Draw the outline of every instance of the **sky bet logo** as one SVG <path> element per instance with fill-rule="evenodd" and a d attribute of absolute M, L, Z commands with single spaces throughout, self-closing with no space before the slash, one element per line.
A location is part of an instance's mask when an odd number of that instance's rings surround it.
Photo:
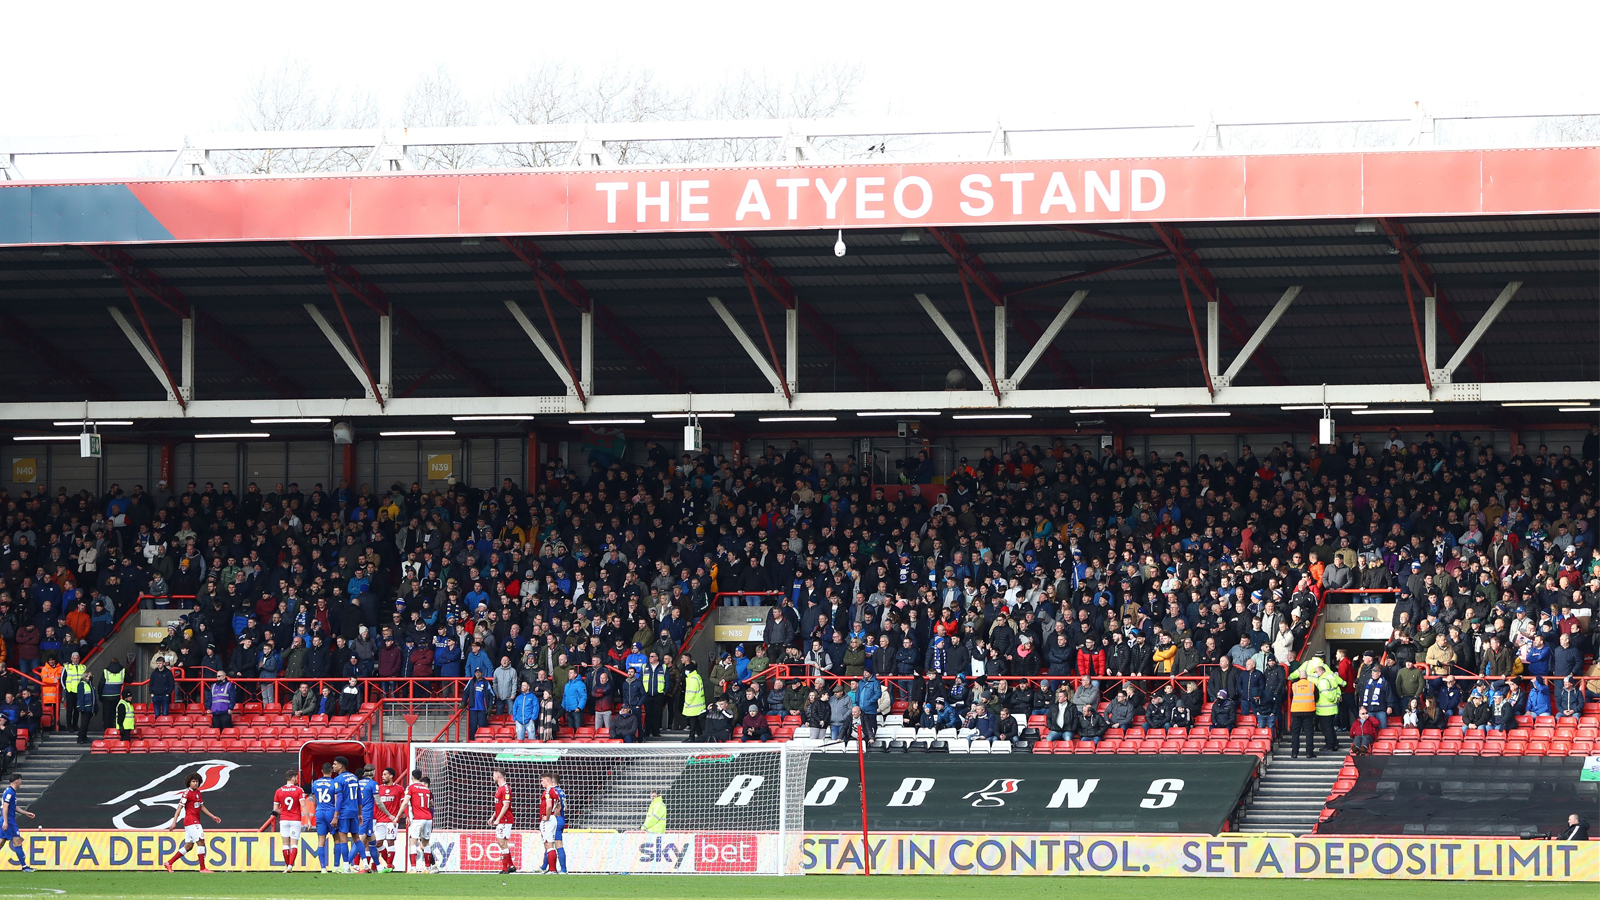
<path fill-rule="evenodd" d="M 640 863 L 665 863 L 671 865 L 673 870 L 681 869 L 684 863 L 691 855 L 693 846 L 692 841 L 681 844 L 670 842 L 658 836 L 653 843 L 644 843 L 639 846 L 640 853 L 639 858 Z"/>

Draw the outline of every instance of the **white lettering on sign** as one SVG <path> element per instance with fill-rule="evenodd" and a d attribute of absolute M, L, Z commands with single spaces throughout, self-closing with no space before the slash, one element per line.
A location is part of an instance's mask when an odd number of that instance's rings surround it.
<path fill-rule="evenodd" d="M 833 805 L 848 782 L 847 778 L 840 776 L 830 776 L 819 779 L 808 792 L 805 798 L 805 806 L 829 806 Z"/>
<path fill-rule="evenodd" d="M 1023 183 L 1034 181 L 1034 173 L 1006 173 L 999 176 L 1002 183 L 1008 183 L 1012 184 L 1012 215 L 1018 215 L 1023 213 Z"/>
<path fill-rule="evenodd" d="M 1058 171 L 1052 173 L 1039 209 L 1040 215 L 1048 215 L 1052 206 L 1059 205 L 1064 207 L 1065 211 L 1071 213 L 1077 213 L 1077 205 L 1066 181 L 1064 173 Z"/>
<path fill-rule="evenodd" d="M 1131 173 L 1131 210 L 1136 211 L 1149 211 L 1159 208 L 1165 200 L 1166 187 L 1163 176 L 1158 171 L 1147 169 L 1133 169 Z M 1151 192 L 1147 199 L 1143 189 L 1146 183 L 1152 185 Z"/>
<path fill-rule="evenodd" d="M 765 781 L 765 776 L 751 775 L 739 775 L 732 780 L 722 793 L 715 804 L 719 806 L 734 805 L 742 806 L 747 805 L 751 802 L 755 792 Z"/>
<path fill-rule="evenodd" d="M 706 205 L 709 201 L 707 197 L 695 194 L 694 191 L 708 189 L 711 181 L 705 180 L 686 180 L 679 183 L 680 205 L 680 221 L 688 222 L 697 221 L 709 221 L 709 213 L 701 211 L 695 211 L 695 207 Z"/>
<path fill-rule="evenodd" d="M 960 208 L 964 214 L 975 217 L 988 214 L 994 207 L 993 196 L 987 191 L 978 188 L 990 188 L 993 184 L 987 176 L 980 174 L 969 174 L 961 179 L 960 188 L 962 195 L 981 202 L 975 205 L 968 200 L 960 202 Z"/>
<path fill-rule="evenodd" d="M 1095 200 L 1097 195 L 1103 201 L 1107 210 L 1115 212 L 1120 210 L 1119 191 L 1120 172 L 1114 169 L 1110 173 L 1110 185 L 1108 189 L 1102 180 L 1099 173 L 1092 170 L 1085 170 L 1085 212 L 1094 212 L 1096 208 Z"/>
<path fill-rule="evenodd" d="M 901 806 L 920 806 L 936 781 L 931 778 L 909 777 L 902 780 L 901 784 L 891 797 L 887 805 L 892 807 Z"/>
<path fill-rule="evenodd" d="M 607 223 L 616 223 L 617 193 L 629 189 L 630 185 L 625 182 L 602 182 L 595 185 L 597 191 L 601 191 L 607 193 Z"/>
<path fill-rule="evenodd" d="M 884 197 L 884 193 L 866 190 L 865 188 L 883 186 L 887 179 L 880 177 L 857 177 L 856 182 L 856 192 L 855 214 L 857 219 L 880 219 L 885 217 L 885 212 L 880 209 L 868 209 L 868 203 L 881 203 Z"/>
<path fill-rule="evenodd" d="M 770 211 L 758 180 L 750 179 L 747 183 L 735 214 L 735 219 L 741 222 L 748 213 L 758 213 L 764 221 L 770 221 Z"/>
<path fill-rule="evenodd" d="M 811 182 L 809 178 L 779 178 L 775 183 L 778 188 L 786 189 L 788 198 L 787 213 L 788 220 L 794 220 L 798 218 L 798 193 L 800 189 L 809 186 Z"/>
<path fill-rule="evenodd" d="M 1072 809 L 1080 809 L 1086 806 L 1099 783 L 1100 779 L 1087 779 L 1082 784 L 1076 779 L 1062 779 L 1047 805 L 1051 809 L 1061 808 L 1064 802 Z"/>
<path fill-rule="evenodd" d="M 657 206 L 660 211 L 659 221 L 666 224 L 669 220 L 669 199 L 671 191 L 671 183 L 667 181 L 659 181 L 660 194 L 656 197 L 649 196 L 646 190 L 647 182 L 637 182 L 637 222 L 641 224 L 646 222 L 646 209 L 650 206 Z"/>
<path fill-rule="evenodd" d="M 923 178 L 916 176 L 911 176 L 900 180 L 893 191 L 893 200 L 896 210 L 901 216 L 912 219 L 919 218 L 927 214 L 933 204 L 933 192 L 930 184 Z M 905 196 L 907 188 L 917 188 L 921 199 L 920 205 L 916 207 L 908 207 L 905 202 Z"/>
<path fill-rule="evenodd" d="M 842 194 L 848 182 L 847 178 L 841 177 L 831 192 L 827 187 L 826 182 L 820 178 L 816 179 L 816 186 L 825 203 L 825 218 L 831 220 L 837 218 L 837 201 Z"/>
<path fill-rule="evenodd" d="M 1152 795 L 1141 800 L 1141 807 L 1148 809 L 1161 809 L 1173 806 L 1177 798 L 1177 793 L 1184 788 L 1185 782 L 1181 779 L 1158 779 L 1151 782 L 1148 793 Z"/>

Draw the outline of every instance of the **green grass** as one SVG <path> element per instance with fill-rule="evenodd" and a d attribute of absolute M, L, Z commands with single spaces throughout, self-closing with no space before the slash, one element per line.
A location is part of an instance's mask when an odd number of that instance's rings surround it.
<path fill-rule="evenodd" d="M 1593 884 L 1481 883 L 1366 880 L 1343 886 L 1330 882 L 1237 879 L 1117 878 L 1096 877 L 1096 884 L 1064 885 L 1052 877 L 1016 877 L 999 886 L 979 876 L 885 876 L 875 877 L 814 875 L 801 877 L 647 876 L 344 875 L 252 873 L 199 874 L 42 872 L 29 875 L 8 873 L 0 884 L 0 900 L 159 898 L 163 900 L 351 900 L 449 896 L 450 900 L 503 900 L 509 893 L 521 898 L 664 900 L 816 900 L 939 900 L 943 897 L 992 894 L 1011 900 L 1059 900 L 1067 890 L 1086 890 L 1097 900 L 1147 900 L 1152 897 L 1181 897 L 1185 900 L 1255 900 L 1307 893 L 1330 896 L 1347 892 L 1364 900 L 1463 900 L 1525 898 L 1537 900 L 1595 899 Z"/>

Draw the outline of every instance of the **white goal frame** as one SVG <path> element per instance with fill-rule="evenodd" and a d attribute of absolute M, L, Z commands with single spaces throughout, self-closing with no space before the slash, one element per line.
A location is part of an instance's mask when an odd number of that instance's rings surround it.
<path fill-rule="evenodd" d="M 499 853 L 487 824 L 491 813 L 492 768 L 505 768 L 515 787 L 513 852 L 520 852 L 522 871 L 538 871 L 545 847 L 537 816 L 537 775 L 562 771 L 564 788 L 574 770 L 585 772 L 594 796 L 578 799 L 570 786 L 564 846 L 572 873 L 707 874 L 800 874 L 807 770 L 813 748 L 781 743 L 681 743 L 605 744 L 574 742 L 418 742 L 410 744 L 406 780 L 420 767 L 433 783 L 435 820 L 430 845 L 442 872 L 498 871 Z M 618 823 L 617 805 L 643 813 L 653 787 L 670 799 L 670 824 L 665 832 L 644 832 L 641 817 Z M 670 793 L 681 780 L 692 785 L 684 790 L 704 799 L 704 804 L 686 808 L 685 798 Z M 459 787 L 445 783 L 464 774 L 472 779 L 471 798 L 461 799 Z M 468 773 L 454 763 L 457 755 L 483 760 Z M 684 777 L 695 765 L 707 765 L 706 776 Z M 726 813 L 736 809 L 744 814 L 730 822 Z M 585 799 L 594 804 L 589 815 L 581 808 Z"/>

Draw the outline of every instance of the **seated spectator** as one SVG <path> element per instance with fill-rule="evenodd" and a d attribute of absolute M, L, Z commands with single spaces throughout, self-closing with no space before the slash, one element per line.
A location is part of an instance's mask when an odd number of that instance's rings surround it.
<path fill-rule="evenodd" d="M 1101 740 L 1109 726 L 1104 716 L 1093 705 L 1085 704 L 1080 707 L 1076 729 L 1077 735 L 1081 740 L 1097 745 Z"/>
<path fill-rule="evenodd" d="M 1078 708 L 1073 704 L 1067 687 L 1063 686 L 1056 689 L 1055 701 L 1048 709 L 1046 715 L 1047 741 L 1056 741 L 1071 740 L 1078 724 Z"/>
<path fill-rule="evenodd" d="M 1113 700 L 1108 703 L 1105 712 L 1110 728 L 1126 729 L 1131 727 L 1138 711 L 1134 704 L 1129 699 L 1128 689 L 1124 686 L 1119 686 Z"/>
<path fill-rule="evenodd" d="M 290 703 L 292 717 L 309 717 L 315 714 L 318 706 L 317 697 L 311 692 L 309 684 L 302 682 L 298 690 L 292 695 Z"/>
<path fill-rule="evenodd" d="M 1211 708 L 1211 723 L 1213 728 L 1221 728 L 1230 730 L 1237 725 L 1238 711 L 1238 705 L 1230 693 L 1224 690 L 1218 692 L 1217 697 Z"/>
<path fill-rule="evenodd" d="M 740 723 L 742 733 L 741 742 L 759 741 L 764 743 L 772 739 L 772 733 L 759 706 L 752 704 L 746 708 L 746 713 Z"/>
<path fill-rule="evenodd" d="M 1422 709 L 1417 698 L 1411 698 L 1408 702 L 1401 718 L 1401 726 L 1421 729 Z M 1429 697 L 1430 703 L 1433 698 Z"/>
<path fill-rule="evenodd" d="M 1443 730 L 1448 726 L 1449 718 L 1440 707 L 1436 698 L 1430 695 L 1425 702 L 1418 727 L 1425 730 Z"/>
<path fill-rule="evenodd" d="M 639 731 L 640 721 L 633 706 L 627 703 L 621 703 L 609 723 L 609 736 L 627 743 L 635 743 L 639 741 Z M 708 740 L 715 742 L 725 742 L 731 739 L 732 733 L 731 716 L 723 716 L 718 712 L 708 716 Z M 716 738 L 709 735 L 712 724 L 721 727 L 724 719 L 728 719 L 727 734 Z M 718 705 L 721 710 L 726 710 L 726 700 L 719 700 Z"/>
<path fill-rule="evenodd" d="M 1372 745 L 1377 735 L 1379 728 L 1377 720 L 1364 705 L 1358 709 L 1357 720 L 1351 724 L 1349 733 L 1351 737 L 1353 753 L 1357 755 L 1365 755 L 1371 752 Z"/>
<path fill-rule="evenodd" d="M 1551 715 L 1553 711 L 1553 703 L 1552 690 L 1545 676 L 1536 674 L 1532 679 L 1526 696 L 1525 713 L 1530 716 Z"/>
<path fill-rule="evenodd" d="M 1565 718 L 1577 719 L 1581 718 L 1585 701 L 1582 691 L 1578 689 L 1576 679 L 1570 674 L 1563 677 L 1560 686 L 1555 692 L 1553 698 L 1553 707 L 1554 713 L 1558 719 Z"/>
<path fill-rule="evenodd" d="M 1471 696 L 1468 702 L 1461 712 L 1463 737 L 1472 730 L 1488 731 L 1492 720 L 1493 711 L 1482 695 L 1475 692 Z"/>

